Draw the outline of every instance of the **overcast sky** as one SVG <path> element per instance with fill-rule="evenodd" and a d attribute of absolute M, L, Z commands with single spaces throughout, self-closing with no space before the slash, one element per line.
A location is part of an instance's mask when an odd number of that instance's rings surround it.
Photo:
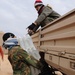
<path fill-rule="evenodd" d="M 15 34 L 17 36 L 21 36 L 26 34 L 27 32 L 26 27 L 30 25 L 31 23 L 35 21 L 37 17 L 37 13 L 34 7 L 34 4 L 35 0 L 0 0 L 0 31 L 7 32 L 11 32 Z M 52 6 L 52 8 L 60 14 L 63 15 L 75 8 L 75 0 L 42 0 L 44 5 L 50 4 L 48 5 Z"/>

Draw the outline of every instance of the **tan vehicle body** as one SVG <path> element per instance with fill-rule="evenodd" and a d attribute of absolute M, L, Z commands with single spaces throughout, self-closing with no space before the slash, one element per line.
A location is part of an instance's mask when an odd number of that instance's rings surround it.
<path fill-rule="evenodd" d="M 73 10 L 59 18 L 45 26 L 44 28 L 38 30 L 35 34 L 31 36 L 33 40 L 33 42 L 36 47 L 39 51 L 45 52 L 45 59 L 48 64 L 59 70 L 67 75 L 75 75 L 75 9 L 73 9 Z"/>

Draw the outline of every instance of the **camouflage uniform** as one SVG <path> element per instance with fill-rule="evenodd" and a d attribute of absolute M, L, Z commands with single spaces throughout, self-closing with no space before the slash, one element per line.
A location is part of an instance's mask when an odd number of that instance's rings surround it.
<path fill-rule="evenodd" d="M 36 68 L 39 68 L 38 63 L 39 62 L 32 57 L 27 54 L 27 52 L 22 49 L 18 46 L 16 47 L 14 47 L 10 50 L 8 50 L 8 58 L 12 66 L 13 70 L 13 75 L 31 75 L 30 65 L 31 66 L 32 66 Z"/>

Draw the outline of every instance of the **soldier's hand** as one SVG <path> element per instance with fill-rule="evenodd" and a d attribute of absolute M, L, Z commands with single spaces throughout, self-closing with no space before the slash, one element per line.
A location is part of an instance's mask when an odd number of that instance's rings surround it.
<path fill-rule="evenodd" d="M 30 36 L 34 34 L 33 30 L 28 29 L 28 33 Z"/>
<path fill-rule="evenodd" d="M 29 30 L 32 30 L 37 26 L 33 23 L 27 27 Z"/>

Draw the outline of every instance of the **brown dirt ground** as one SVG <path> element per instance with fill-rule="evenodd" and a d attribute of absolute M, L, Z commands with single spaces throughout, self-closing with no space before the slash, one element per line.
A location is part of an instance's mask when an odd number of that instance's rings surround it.
<path fill-rule="evenodd" d="M 13 75 L 12 73 L 12 71 L 13 73 L 12 68 L 9 62 L 7 56 L 8 58 L 8 55 L 4 55 L 4 60 L 1 59 L 1 55 L 0 58 L 0 75 Z"/>

